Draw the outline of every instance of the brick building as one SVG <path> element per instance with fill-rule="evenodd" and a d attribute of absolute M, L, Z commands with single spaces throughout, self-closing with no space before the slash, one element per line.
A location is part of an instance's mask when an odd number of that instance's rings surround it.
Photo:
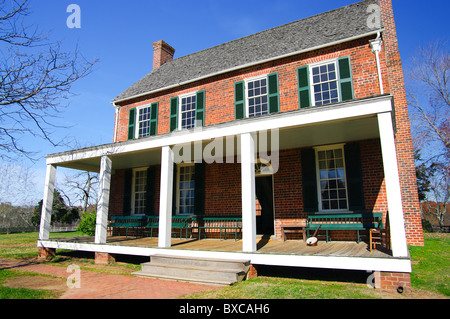
<path fill-rule="evenodd" d="M 106 222 L 112 216 L 159 216 L 158 249 L 171 248 L 170 222 L 173 216 L 242 217 L 242 256 L 257 264 L 368 270 L 377 272 L 376 279 L 385 285 L 382 278 L 400 278 L 396 284 L 408 284 L 410 268 L 407 245 L 423 245 L 423 241 L 410 130 L 401 64 L 392 9 L 391 0 L 367 0 L 255 34 L 179 58 L 174 58 L 175 49 L 163 41 L 154 42 L 153 70 L 114 99 L 115 123 L 112 144 L 48 155 L 45 203 L 50 203 L 56 166 L 101 172 L 101 181 L 95 247 L 56 243 L 48 240 L 49 204 L 44 205 L 39 245 L 48 248 L 67 248 L 117 253 L 112 247 L 99 249 L 99 244 L 107 246 Z M 257 256 L 259 235 L 282 241 L 282 228 L 303 221 L 316 214 L 329 215 L 383 212 L 383 223 L 389 226 L 390 236 L 389 258 L 375 258 L 364 261 L 355 256 L 323 261 L 314 258 Z M 332 241 L 356 241 L 360 231 L 343 229 L 329 231 Z"/>

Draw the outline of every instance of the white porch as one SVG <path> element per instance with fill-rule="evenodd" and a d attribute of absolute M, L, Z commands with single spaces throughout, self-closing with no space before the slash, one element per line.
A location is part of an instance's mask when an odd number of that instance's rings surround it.
<path fill-rule="evenodd" d="M 411 268 L 406 241 L 392 117 L 392 97 L 387 95 L 372 98 L 352 101 L 249 119 L 240 120 L 191 130 L 171 133 L 143 139 L 105 145 L 51 155 L 47 157 L 47 171 L 38 247 L 80 250 L 119 254 L 139 255 L 148 256 L 155 254 L 231 259 L 248 259 L 256 264 L 343 269 L 387 271 L 392 272 L 410 272 Z M 354 253 L 343 256 L 326 249 L 320 254 L 300 250 L 296 252 L 277 252 L 269 249 L 273 244 L 259 248 L 256 232 L 255 183 L 255 152 L 258 148 L 255 138 L 262 129 L 266 131 L 275 130 L 279 136 L 279 149 L 338 143 L 369 138 L 380 138 L 388 202 L 392 255 L 375 255 L 367 256 L 363 253 Z M 192 143 L 195 157 L 196 146 L 200 146 L 200 151 L 212 140 L 226 137 L 225 148 L 236 154 L 241 164 L 242 238 L 231 251 L 195 249 L 184 243 L 186 249 L 179 249 L 181 245 L 175 245 L 171 233 L 173 180 L 173 167 L 175 160 L 173 146 Z M 160 221 L 157 242 L 147 246 L 135 245 L 125 245 L 108 241 L 107 232 L 108 207 L 112 171 L 116 169 L 144 166 L 151 164 L 161 164 L 159 217 Z M 99 204 L 97 210 L 96 234 L 93 242 L 83 242 L 60 240 L 49 240 L 49 231 L 56 170 L 57 166 L 100 172 Z"/>
<path fill-rule="evenodd" d="M 56 249 L 65 249 L 81 251 L 141 256 L 164 255 L 180 257 L 211 258 L 230 260 L 250 260 L 251 264 L 260 265 L 334 269 L 369 271 L 404 272 L 411 272 L 410 258 L 394 258 L 389 251 L 382 249 L 370 251 L 366 242 L 331 242 L 327 243 L 320 241 L 316 247 L 307 246 L 305 242 L 296 240 L 283 241 L 264 239 L 258 236 L 256 240 L 257 248 L 256 252 L 242 252 L 242 241 L 210 239 L 197 240 L 189 239 L 172 239 L 170 248 L 158 248 L 158 238 L 138 238 L 118 236 L 109 237 L 106 244 L 96 244 L 93 237 L 70 238 L 43 240 L 38 241 L 38 246 Z"/>

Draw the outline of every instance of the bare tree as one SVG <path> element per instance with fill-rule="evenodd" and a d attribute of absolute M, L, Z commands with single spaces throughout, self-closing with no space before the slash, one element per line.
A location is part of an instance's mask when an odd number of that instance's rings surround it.
<path fill-rule="evenodd" d="M 437 41 L 425 47 L 420 48 L 412 61 L 412 66 L 408 73 L 409 77 L 409 83 L 407 91 L 408 103 L 410 107 L 414 137 L 421 146 L 433 144 L 434 151 L 433 158 L 448 159 L 450 148 L 450 137 L 448 128 L 450 117 L 450 94 L 449 90 L 450 82 L 450 57 L 447 43 L 443 41 Z"/>
<path fill-rule="evenodd" d="M 450 206 L 450 175 L 448 175 L 448 168 L 440 167 L 436 168 L 445 171 L 437 175 L 432 181 L 430 185 L 430 191 L 432 195 L 436 200 L 436 202 L 432 202 L 428 201 L 423 203 L 427 206 L 423 208 L 430 214 L 434 215 L 438 221 L 439 225 L 441 229 L 445 226 L 445 215 L 448 211 Z"/>
<path fill-rule="evenodd" d="M 64 181 L 63 183 L 65 186 L 64 190 L 59 189 L 69 201 L 69 206 L 72 206 L 74 200 L 82 206 L 80 211 L 85 212 L 90 205 L 97 205 L 97 188 L 99 180 L 98 179 L 98 173 L 96 173 L 85 171 L 83 171 L 76 174 L 70 175 L 65 175 Z"/>
<path fill-rule="evenodd" d="M 32 205 L 42 194 L 37 189 L 35 181 L 35 170 L 20 163 L 0 163 L 0 176 L 1 181 L 0 186 L 0 202 L 7 203 L 14 205 Z"/>
<path fill-rule="evenodd" d="M 449 89 L 450 83 L 450 57 L 447 43 L 443 41 L 437 41 L 419 49 L 413 60 L 408 76 L 407 98 L 410 109 L 412 129 L 416 151 L 423 155 L 423 160 L 416 158 L 416 172 L 427 175 L 428 200 L 435 200 L 435 204 L 428 203 L 427 210 L 438 218 L 440 226 L 444 225 L 444 216 L 450 204 L 450 97 Z"/>
<path fill-rule="evenodd" d="M 89 62 L 80 55 L 77 48 L 72 52 L 63 52 L 61 42 L 51 42 L 47 35 L 38 32 L 36 27 L 25 25 L 25 21 L 29 13 L 28 0 L 0 0 L 0 158 L 11 158 L 11 154 L 32 156 L 32 152 L 21 145 L 20 140 L 23 136 L 30 136 L 42 138 L 54 145 L 61 143 L 52 137 L 53 130 L 59 127 L 56 123 L 55 118 L 64 106 L 63 102 L 71 95 L 71 86 L 78 80 L 88 75 L 93 70 L 93 66 L 97 60 Z"/>

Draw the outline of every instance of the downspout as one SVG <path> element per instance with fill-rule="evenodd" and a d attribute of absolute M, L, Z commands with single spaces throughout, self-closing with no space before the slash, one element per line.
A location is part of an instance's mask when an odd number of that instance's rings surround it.
<path fill-rule="evenodd" d="M 115 120 L 114 131 L 113 142 L 115 143 L 117 140 L 117 129 L 119 117 L 120 110 L 120 106 L 117 106 L 113 101 L 113 105 L 115 109 Z"/>
<path fill-rule="evenodd" d="M 369 41 L 373 53 L 375 54 L 376 58 L 377 67 L 379 82 L 380 90 L 380 94 L 384 94 L 384 91 L 382 77 L 380 61 L 379 54 L 381 52 L 382 46 L 382 41 L 379 31 L 376 39 L 372 40 Z"/>

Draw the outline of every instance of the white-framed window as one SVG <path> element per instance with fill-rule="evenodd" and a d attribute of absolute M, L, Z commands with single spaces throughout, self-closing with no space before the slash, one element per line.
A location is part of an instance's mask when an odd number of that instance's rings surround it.
<path fill-rule="evenodd" d="M 147 168 L 137 168 L 133 170 L 132 193 L 132 215 L 144 215 L 146 211 L 147 185 Z"/>
<path fill-rule="evenodd" d="M 338 87 L 339 83 L 338 81 L 339 77 L 338 73 L 337 60 L 329 60 L 327 61 L 310 65 L 310 81 L 312 89 L 312 104 L 317 106 L 339 102 L 339 89 Z"/>
<path fill-rule="evenodd" d="M 150 131 L 151 109 L 151 105 L 146 105 L 137 108 L 136 121 L 136 130 L 135 135 L 139 138 L 145 137 L 150 135 Z"/>
<path fill-rule="evenodd" d="M 177 171 L 177 213 L 180 215 L 194 215 L 195 183 L 195 164 L 179 164 Z"/>
<path fill-rule="evenodd" d="M 348 199 L 346 175 L 345 161 L 344 148 L 344 144 L 336 144 L 338 145 L 323 146 L 315 148 L 316 156 L 316 161 L 318 188 L 319 210 L 322 211 L 348 211 Z"/>
<path fill-rule="evenodd" d="M 179 119 L 178 127 L 181 129 L 189 129 L 195 127 L 196 111 L 196 92 L 187 94 L 179 96 L 179 109 L 180 107 L 179 114 L 180 114 Z"/>
<path fill-rule="evenodd" d="M 246 106 L 247 110 L 246 114 L 250 117 L 264 115 L 269 113 L 268 92 L 268 83 L 267 76 L 265 75 L 245 80 L 246 102 Z"/>

